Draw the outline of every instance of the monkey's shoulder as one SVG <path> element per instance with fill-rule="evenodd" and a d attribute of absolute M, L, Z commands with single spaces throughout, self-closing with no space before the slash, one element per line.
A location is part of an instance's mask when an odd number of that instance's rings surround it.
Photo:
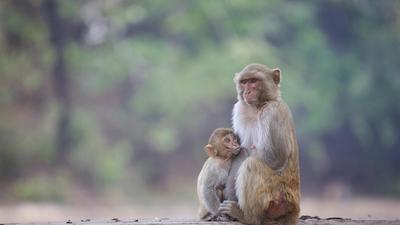
<path fill-rule="evenodd" d="M 208 179 L 225 180 L 228 175 L 231 164 L 228 165 L 221 160 L 221 159 L 211 157 L 209 158 L 208 158 L 204 164 L 201 173 L 200 177 L 201 175 L 204 179 Z"/>
<path fill-rule="evenodd" d="M 280 99 L 280 100 L 269 101 L 264 104 L 261 110 L 262 111 L 264 112 L 269 111 L 278 111 L 282 110 L 285 111 L 289 110 L 289 108 L 287 104 L 284 100 Z"/>
<path fill-rule="evenodd" d="M 260 115 L 261 113 L 261 118 L 290 118 L 291 120 L 291 112 L 289 106 L 282 100 L 278 101 L 272 101 L 265 104 L 261 110 Z"/>
<path fill-rule="evenodd" d="M 219 158 L 213 157 L 209 157 L 211 158 L 207 159 L 206 163 L 209 164 L 209 165 L 213 171 L 229 171 L 230 166 L 231 168 L 232 160 L 226 160 Z"/>

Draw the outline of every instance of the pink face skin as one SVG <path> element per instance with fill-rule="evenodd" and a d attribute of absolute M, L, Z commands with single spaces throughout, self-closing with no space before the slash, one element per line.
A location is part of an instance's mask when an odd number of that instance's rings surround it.
<path fill-rule="evenodd" d="M 259 79 L 255 78 L 250 78 L 248 79 L 240 80 L 240 85 L 243 91 L 243 98 L 247 104 L 251 105 L 254 104 L 258 102 L 259 90 L 260 84 L 261 86 L 261 82 Z"/>
<path fill-rule="evenodd" d="M 237 155 L 238 154 L 240 150 L 240 146 L 236 137 L 232 134 L 225 136 L 222 141 L 223 146 L 229 151 L 227 151 L 229 155 L 229 156 L 228 157 L 233 155 Z"/>

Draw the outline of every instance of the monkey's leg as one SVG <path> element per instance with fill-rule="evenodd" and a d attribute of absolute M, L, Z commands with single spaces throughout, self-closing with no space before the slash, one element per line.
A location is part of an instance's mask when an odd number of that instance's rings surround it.
<path fill-rule="evenodd" d="M 210 215 L 210 214 L 202 204 L 201 203 L 198 211 L 198 215 L 199 219 L 203 220 L 207 220 L 207 219 Z"/>
<path fill-rule="evenodd" d="M 236 185 L 236 191 L 238 198 L 238 203 L 243 212 L 243 221 L 252 224 L 263 224 L 267 217 L 267 212 L 273 200 L 279 200 L 281 195 L 280 188 L 281 181 L 279 176 L 277 176 L 275 171 L 273 170 L 260 160 L 254 157 L 250 157 L 244 161 L 239 170 Z"/>
<path fill-rule="evenodd" d="M 218 221 L 219 217 L 219 215 L 214 215 L 209 212 L 203 207 L 202 206 L 199 210 L 198 215 L 200 220 L 205 221 Z"/>
<path fill-rule="evenodd" d="M 218 196 L 218 193 L 220 189 L 211 185 L 212 186 L 207 186 L 203 187 L 202 191 L 204 200 L 203 202 L 205 210 L 206 211 L 211 215 L 209 216 L 207 216 L 208 219 L 203 219 L 206 220 L 215 220 L 217 217 L 219 213 L 219 211 L 218 209 L 220 205 L 221 201 L 220 196 Z"/>

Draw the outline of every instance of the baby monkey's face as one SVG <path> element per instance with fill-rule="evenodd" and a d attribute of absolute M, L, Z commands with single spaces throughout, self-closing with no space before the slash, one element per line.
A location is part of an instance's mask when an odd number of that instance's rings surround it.
<path fill-rule="evenodd" d="M 238 138 L 235 134 L 231 133 L 229 133 L 222 138 L 222 140 L 221 144 L 225 150 L 226 156 L 227 158 L 231 158 L 231 157 L 236 155 L 239 154 L 240 150 L 240 145 L 238 139 Z"/>

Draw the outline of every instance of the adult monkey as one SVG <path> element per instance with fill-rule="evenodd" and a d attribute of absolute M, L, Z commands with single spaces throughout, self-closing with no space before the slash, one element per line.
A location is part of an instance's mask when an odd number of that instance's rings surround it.
<path fill-rule="evenodd" d="M 236 74 L 234 79 L 238 96 L 238 100 L 233 109 L 233 128 L 238 135 L 244 148 L 249 149 L 250 155 L 240 165 L 236 174 L 231 175 L 236 177 L 235 188 L 238 201 L 227 200 L 221 203 L 219 210 L 243 223 L 259 225 L 295 225 L 299 216 L 300 184 L 298 154 L 298 146 L 292 117 L 288 107 L 281 97 L 280 90 L 281 73 L 279 69 L 270 69 L 264 65 L 258 64 L 249 64 L 242 71 Z M 228 191 L 234 187 L 227 187 Z"/>

